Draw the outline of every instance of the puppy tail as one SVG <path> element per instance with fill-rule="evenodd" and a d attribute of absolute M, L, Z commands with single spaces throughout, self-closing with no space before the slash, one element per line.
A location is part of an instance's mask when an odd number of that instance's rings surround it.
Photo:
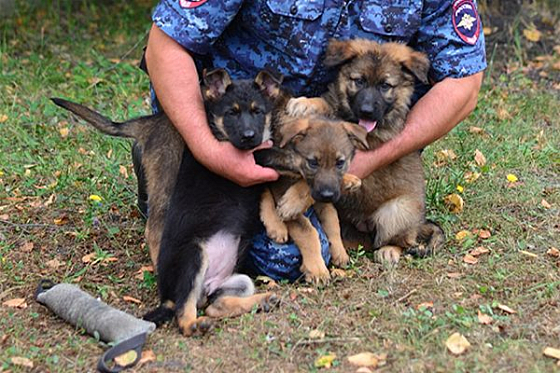
<path fill-rule="evenodd" d="M 113 136 L 122 137 L 129 137 L 138 139 L 143 131 L 143 119 L 149 117 L 144 117 L 120 123 L 114 122 L 98 113 L 82 105 L 60 98 L 50 98 L 57 105 L 73 113 L 93 126 L 100 131 Z"/>
<path fill-rule="evenodd" d="M 143 317 L 144 320 L 149 321 L 155 323 L 158 328 L 163 324 L 169 321 L 174 317 L 175 313 L 174 307 L 169 302 L 165 302 L 159 306 L 155 309 L 145 314 Z"/>

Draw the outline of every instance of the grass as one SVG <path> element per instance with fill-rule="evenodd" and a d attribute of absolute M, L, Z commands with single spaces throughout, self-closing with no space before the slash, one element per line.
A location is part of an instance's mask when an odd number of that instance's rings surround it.
<path fill-rule="evenodd" d="M 487 77 L 475 112 L 444 139 L 427 148 L 424 156 L 430 217 L 442 223 L 449 237 L 445 250 L 430 259 L 402 261 L 395 270 L 372 263 L 370 253 L 354 252 L 348 275 L 325 288 L 311 288 L 304 284 L 281 284 L 277 291 L 283 301 L 279 309 L 269 314 L 250 314 L 220 322 L 218 329 L 204 338 L 182 338 L 174 325 L 156 331 L 145 347 L 154 351 L 158 360 L 141 367 L 137 371 L 316 371 L 315 360 L 328 353 L 336 354 L 331 371 L 353 371 L 345 357 L 364 351 L 388 355 L 380 371 L 545 372 L 557 370 L 555 361 L 542 355 L 544 347 L 559 347 L 560 260 L 545 253 L 552 247 L 559 247 L 560 166 L 559 91 L 552 88 L 557 75 L 550 69 L 545 77 L 520 69 L 506 75 L 495 63 L 492 76 Z M 48 310 L 33 301 L 33 289 L 42 277 L 75 283 L 118 308 L 140 315 L 156 304 L 155 277 L 141 268 L 150 264 L 143 242 L 143 224 L 135 207 L 135 182 L 129 157 L 130 142 L 103 136 L 74 120 L 51 103 L 48 97 L 61 96 L 93 106 L 117 121 L 149 112 L 147 78 L 136 66 L 149 25 L 150 1 L 123 2 L 50 1 L 34 9 L 20 1 L 20 14 L 0 25 L 0 176 L 0 371 L 26 372 L 26 367 L 13 364 L 12 357 L 28 357 L 39 372 L 91 371 L 104 346 L 56 318 Z M 466 354 L 456 357 L 447 352 L 445 341 L 453 332 L 463 333 L 472 345 Z M 465 203 L 462 213 L 450 213 L 443 198 L 453 192 L 461 195 Z M 479 245 L 491 250 L 472 265 L 463 262 L 464 255 Z M 13 308 L 1 304 L 15 298 L 25 298 L 27 308 Z M 478 323 L 478 311 L 493 318 L 491 326 Z M 477 148 L 487 158 L 483 167 L 473 161 Z M 483 239 L 471 232 L 476 229 L 489 230 L 491 237 Z M 464 229 L 472 233 L 462 241 L 455 240 L 455 234 Z M 325 332 L 325 338 L 313 339 L 308 336 L 313 329 Z M 456 159 L 440 158 L 442 149 L 454 151 Z M 466 182 L 467 172 L 481 174 L 475 182 Z M 124 294 L 141 300 L 140 304 L 123 301 Z M 517 312 L 512 314 L 503 311 L 498 307 L 505 304 Z M 519 179 L 515 184 L 506 179 L 512 173 Z M 101 196 L 101 201 L 90 200 L 91 195 Z M 482 128 L 483 132 L 473 133 L 472 127 Z"/>

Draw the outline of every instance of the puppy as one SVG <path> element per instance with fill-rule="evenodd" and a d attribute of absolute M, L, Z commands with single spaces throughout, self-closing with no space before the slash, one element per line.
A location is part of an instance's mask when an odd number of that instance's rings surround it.
<path fill-rule="evenodd" d="M 307 281 L 325 283 L 331 277 L 322 257 L 320 240 L 318 234 L 303 213 L 313 204 L 329 241 L 333 264 L 340 266 L 346 266 L 349 259 L 341 239 L 338 215 L 332 203 L 340 199 L 341 189 L 347 191 L 359 188 L 362 180 L 346 172 L 357 148 L 367 149 L 366 131 L 355 124 L 316 116 L 304 118 L 283 118 L 282 123 L 275 127 L 275 139 L 285 158 L 282 168 L 292 170 L 296 175 L 285 176 L 265 190 L 262 197 L 260 216 L 269 237 L 278 242 L 283 243 L 291 237 L 300 250 L 302 257 L 301 270 Z M 282 206 L 291 206 L 291 211 L 276 210 L 276 202 L 283 199 L 293 199 L 293 201 L 284 202 Z"/>
<path fill-rule="evenodd" d="M 367 141 L 370 149 L 375 149 L 399 134 L 404 127 L 416 81 L 428 84 L 429 59 L 424 55 L 402 44 L 394 43 L 379 44 L 370 40 L 357 39 L 348 41 L 332 41 L 327 48 L 325 65 L 339 68 L 338 76 L 322 97 L 292 101 L 287 109 L 292 115 L 307 115 L 317 113 L 339 117 L 347 121 L 357 123 L 368 132 Z M 420 153 L 414 152 L 374 172 L 362 181 L 359 192 L 343 195 L 336 204 L 344 230 L 343 237 L 375 249 L 376 260 L 396 263 L 404 252 L 422 257 L 440 249 L 446 240 L 442 229 L 434 223 L 426 220 L 424 178 Z"/>
<path fill-rule="evenodd" d="M 165 114 L 161 114 L 135 119 L 122 123 L 114 123 L 85 107 L 55 98 L 55 103 L 73 112 L 103 132 L 116 136 L 134 137 L 143 149 L 142 160 L 148 182 L 149 214 L 147 230 L 148 240 L 159 246 L 159 253 L 151 247 L 152 259 L 157 261 L 159 294 L 162 304 L 144 317 L 160 324 L 176 316 L 181 331 L 186 336 L 207 331 L 213 323 L 208 317 L 197 317 L 197 306 L 208 304 L 206 315 L 212 317 L 236 316 L 257 307 L 267 310 L 277 301 L 271 293 L 254 295 L 254 286 L 249 276 L 234 273 L 253 235 L 261 226 L 258 218 L 259 198 L 263 187 L 244 188 L 209 171 L 196 161 Z M 219 69 L 203 75 L 204 84 L 201 88 L 212 132 L 218 140 L 229 141 L 240 150 L 252 149 L 271 137 L 271 112 L 280 91 L 280 80 L 263 71 L 253 80 L 232 81 L 226 71 Z"/>

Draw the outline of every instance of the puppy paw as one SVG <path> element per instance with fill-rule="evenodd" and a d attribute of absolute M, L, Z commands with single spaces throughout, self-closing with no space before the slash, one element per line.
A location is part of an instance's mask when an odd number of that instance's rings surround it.
<path fill-rule="evenodd" d="M 403 249 L 397 246 L 384 246 L 374 252 L 374 260 L 378 263 L 393 265 L 397 264 L 400 258 L 403 253 Z"/>
<path fill-rule="evenodd" d="M 282 244 L 287 242 L 289 237 L 288 229 L 286 225 L 282 222 L 279 222 L 279 224 L 269 225 L 266 226 L 266 230 L 267 236 L 277 243 L 281 243 Z"/>
<path fill-rule="evenodd" d="M 428 256 L 432 254 L 432 249 L 430 246 L 423 244 L 418 244 L 418 245 L 411 247 L 410 247 L 405 250 L 405 254 L 410 255 L 417 258 L 422 258 Z"/>
<path fill-rule="evenodd" d="M 280 299 L 276 294 L 272 293 L 266 293 L 266 296 L 262 298 L 259 305 L 258 306 L 258 310 L 264 312 L 269 312 L 278 307 L 280 303 Z"/>
<path fill-rule="evenodd" d="M 202 316 L 184 324 L 179 323 L 179 327 L 183 335 L 187 337 L 204 335 L 213 328 L 214 322 L 211 318 Z"/>
<path fill-rule="evenodd" d="M 307 282 L 313 283 L 317 285 L 326 284 L 330 281 L 330 273 L 327 268 L 322 258 L 319 260 L 317 260 L 312 263 L 303 263 L 300 269 L 304 275 Z"/>
<path fill-rule="evenodd" d="M 356 192 L 360 189 L 362 184 L 362 180 L 356 176 L 351 174 L 344 174 L 343 177 L 342 183 L 343 191 L 348 193 L 352 193 Z"/>
<path fill-rule="evenodd" d="M 345 247 L 335 248 L 331 247 L 331 260 L 334 265 L 338 267 L 346 267 L 350 261 L 350 257 L 349 256 L 344 248 Z"/>
<path fill-rule="evenodd" d="M 308 207 L 306 201 L 299 199 L 290 198 L 290 196 L 286 194 L 280 200 L 276 208 L 277 213 L 282 221 L 288 221 L 293 220 L 299 215 L 305 212 Z"/>

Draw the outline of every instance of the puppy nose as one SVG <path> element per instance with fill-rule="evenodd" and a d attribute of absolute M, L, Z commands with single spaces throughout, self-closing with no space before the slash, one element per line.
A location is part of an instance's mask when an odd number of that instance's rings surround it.
<path fill-rule="evenodd" d="M 242 134 L 242 139 L 246 141 L 251 140 L 255 137 L 255 131 L 251 130 L 245 130 Z"/>
<path fill-rule="evenodd" d="M 362 105 L 360 108 L 360 114 L 363 118 L 364 117 L 368 118 L 372 116 L 374 112 L 374 109 L 372 105 Z"/>
<path fill-rule="evenodd" d="M 319 194 L 321 198 L 322 201 L 331 201 L 333 198 L 335 194 L 334 191 L 330 190 L 322 190 Z"/>

